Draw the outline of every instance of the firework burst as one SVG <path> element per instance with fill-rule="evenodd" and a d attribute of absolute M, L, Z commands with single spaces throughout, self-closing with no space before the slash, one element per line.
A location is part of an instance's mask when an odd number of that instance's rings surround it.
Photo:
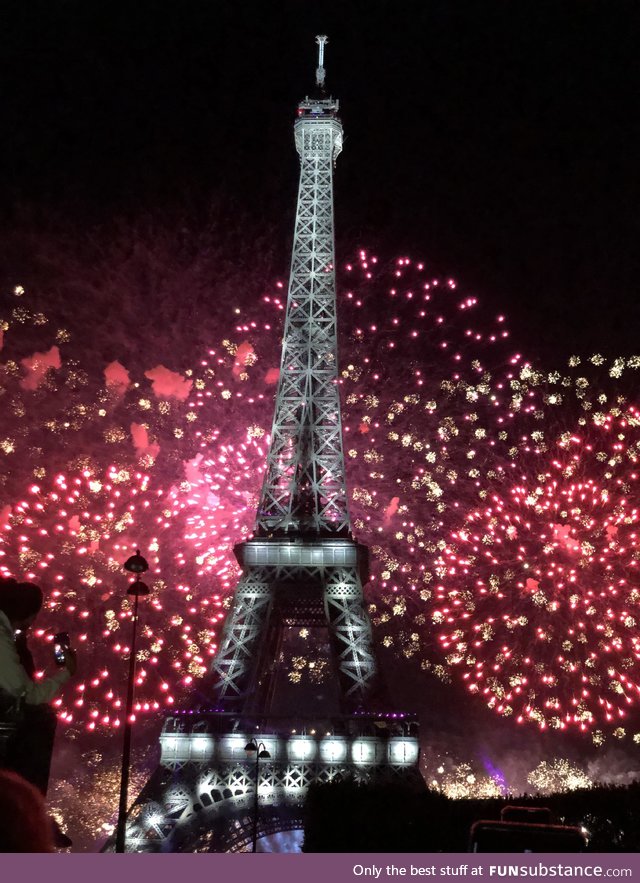
<path fill-rule="evenodd" d="M 432 600 L 431 618 L 448 667 L 459 673 L 471 693 L 480 695 L 499 714 L 559 730 L 570 728 L 591 732 L 594 742 L 601 745 L 607 732 L 624 739 L 627 719 L 635 720 L 640 689 L 638 640 L 636 635 L 640 598 L 636 585 L 639 559 L 637 494 L 640 421 L 636 409 L 619 404 L 594 411 L 590 397 L 579 396 L 587 415 L 579 418 L 574 431 L 563 430 L 553 439 L 552 420 L 548 416 L 544 433 L 539 429 L 521 437 L 519 447 L 511 449 L 511 463 L 496 471 L 492 481 L 482 483 L 478 503 L 461 514 L 457 527 L 448 534 L 435 565 L 439 581 Z M 543 398 L 556 404 L 556 396 L 546 390 Z"/>
<path fill-rule="evenodd" d="M 589 729 L 597 742 L 606 730 L 619 735 L 636 698 L 633 573 L 635 567 L 634 488 L 635 414 L 589 376 L 603 371 L 615 392 L 639 361 L 593 357 L 587 371 L 575 357 L 566 371 L 542 375 L 513 350 L 504 316 L 485 317 L 473 296 L 460 293 L 454 279 L 435 279 L 424 264 L 405 257 L 386 263 L 362 250 L 339 270 L 341 374 L 345 455 L 354 531 L 373 550 L 369 608 L 382 645 L 444 679 L 458 675 L 496 711 L 547 727 Z M 16 306 L 3 324 L 6 354 L 2 376 L 6 419 L 0 450 L 6 461 L 0 506 L 2 571 L 40 581 L 49 593 L 49 609 L 39 634 L 45 644 L 61 624 L 72 620 L 85 665 L 82 681 L 67 689 L 59 707 L 64 718 L 93 727 L 119 725 L 130 613 L 119 574 L 122 563 L 138 546 L 152 563 L 153 594 L 146 608 L 140 655 L 137 713 L 158 711 L 187 697 L 207 669 L 238 572 L 232 546 L 250 534 L 260 489 L 279 362 L 279 338 L 285 303 L 283 282 L 258 299 L 236 305 L 216 301 L 211 320 L 211 347 L 177 371 L 172 350 L 161 346 L 145 366 L 134 343 L 110 329 L 119 344 L 108 360 L 86 363 L 86 351 L 75 346 L 82 328 L 57 328 L 15 287 Z"/>
<path fill-rule="evenodd" d="M 198 362 L 179 372 L 165 368 L 171 353 L 156 353 L 160 361 L 134 373 L 126 367 L 133 353 L 121 350 L 114 362 L 82 365 L 74 356 L 78 329 L 53 331 L 47 316 L 28 307 L 28 294 L 17 286 L 18 304 L 4 324 L 8 352 L 29 353 L 4 362 L 3 386 L 12 416 L 1 448 L 9 464 L 3 491 L 2 572 L 40 581 L 49 592 L 47 615 L 38 634 L 45 644 L 62 621 L 74 620 L 87 674 L 60 699 L 61 717 L 95 727 L 121 724 L 123 658 L 128 655 L 127 627 L 131 612 L 119 582 L 122 563 L 137 546 L 152 561 L 153 593 L 146 608 L 139 660 L 136 712 L 153 712 L 183 699 L 206 669 L 216 647 L 216 631 L 238 574 L 232 547 L 251 531 L 267 446 L 273 394 L 278 375 L 279 343 L 276 331 L 284 311 L 283 284 L 279 283 L 252 306 L 230 308 L 224 335 Z M 345 445 L 355 529 L 373 548 L 373 616 L 384 629 L 383 640 L 411 656 L 419 646 L 415 633 L 396 626 L 406 620 L 410 596 L 424 590 L 422 557 L 453 498 L 461 499 L 473 448 L 485 437 L 477 414 L 499 414 L 502 401 L 490 379 L 495 364 L 504 368 L 506 383 L 520 358 L 510 355 L 504 318 L 473 321 L 476 299 L 458 294 L 455 281 L 434 279 L 423 264 L 402 258 L 384 265 L 363 251 L 342 268 L 341 303 Z M 480 449 L 473 470 L 490 459 Z"/>

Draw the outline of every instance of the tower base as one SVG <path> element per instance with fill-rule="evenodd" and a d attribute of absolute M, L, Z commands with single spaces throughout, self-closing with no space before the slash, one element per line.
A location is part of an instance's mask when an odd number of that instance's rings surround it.
<path fill-rule="evenodd" d="M 238 852 L 250 850 L 253 838 L 301 829 L 304 799 L 309 785 L 349 777 L 359 782 L 405 781 L 420 784 L 418 725 L 414 716 L 399 713 L 375 714 L 360 713 L 328 719 L 249 718 L 230 713 L 184 711 L 167 718 L 160 737 L 161 761 L 130 811 L 126 831 L 126 852 Z M 255 815 L 256 758 L 244 750 L 250 741 L 261 742 L 270 756 L 258 761 L 258 811 Z M 110 842 L 104 851 L 114 850 Z"/>

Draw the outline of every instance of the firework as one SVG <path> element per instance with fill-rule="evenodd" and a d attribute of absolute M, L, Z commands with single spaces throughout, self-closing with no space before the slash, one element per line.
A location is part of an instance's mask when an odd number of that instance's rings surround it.
<path fill-rule="evenodd" d="M 638 360 L 572 359 L 566 371 L 543 375 L 513 350 L 504 316 L 485 317 L 473 296 L 460 292 L 454 279 L 435 279 L 425 264 L 404 257 L 386 263 L 362 250 L 338 269 L 344 445 L 354 531 L 372 550 L 372 577 L 367 593 L 380 644 L 442 678 L 457 677 L 499 713 L 546 727 L 588 729 L 596 741 L 626 733 L 636 696 L 634 503 L 635 414 L 615 397 Z M 6 360 L 1 370 L 6 410 L 0 452 L 6 463 L 0 506 L 2 571 L 39 581 L 48 592 L 48 609 L 38 634 L 44 646 L 69 619 L 82 653 L 82 677 L 68 687 L 59 703 L 64 721 L 93 728 L 120 726 L 130 615 L 120 566 L 137 547 L 151 562 L 152 595 L 144 610 L 138 672 L 136 714 L 155 713 L 191 697 L 215 652 L 218 630 L 239 573 L 232 547 L 251 533 L 268 443 L 279 357 L 279 335 L 285 303 L 283 282 L 248 302 L 215 301 L 210 322 L 210 346 L 178 367 L 167 343 L 143 364 L 137 346 L 116 328 L 109 331 L 118 344 L 103 361 L 90 361 L 78 342 L 81 328 L 60 328 L 30 304 L 29 292 L 16 286 L 16 305 L 4 323 Z M 304 683 L 310 678 L 309 656 L 291 660 L 290 681 Z M 590 377 L 603 372 L 614 393 Z"/>
<path fill-rule="evenodd" d="M 249 535 L 257 504 L 279 361 L 278 328 L 284 308 L 283 284 L 279 283 L 252 308 L 230 308 L 225 330 L 197 362 L 179 372 L 166 368 L 170 353 L 154 353 L 158 361 L 130 371 L 132 352 L 125 348 L 106 364 L 82 364 L 74 357 L 77 332 L 54 328 L 47 316 L 29 308 L 29 293 L 17 287 L 18 304 L 4 324 L 6 350 L 32 354 L 4 362 L 3 385 L 13 419 L 6 422 L 2 450 L 10 467 L 3 488 L 1 572 L 39 581 L 48 590 L 49 600 L 38 636 L 46 644 L 62 622 L 75 622 L 74 639 L 82 650 L 83 674 L 58 701 L 62 720 L 97 728 L 122 724 L 124 658 L 128 656 L 130 609 L 122 584 L 121 564 L 138 547 L 151 562 L 152 595 L 145 607 L 138 668 L 136 713 L 152 713 L 183 700 L 193 690 L 215 652 L 218 627 L 238 575 L 232 546 Z M 418 556 L 426 550 L 453 494 L 466 478 L 468 445 L 483 437 L 477 419 L 478 399 L 495 411 L 500 404 L 489 396 L 489 371 L 496 362 L 513 371 L 504 319 L 490 320 L 482 331 L 471 322 L 476 300 L 459 294 L 454 280 L 435 280 L 423 265 L 404 258 L 383 265 L 362 251 L 342 268 L 341 298 L 342 364 L 346 461 L 352 492 L 352 516 L 357 533 L 373 547 L 374 618 L 384 626 L 387 615 L 406 620 L 407 597 L 424 589 Z M 408 654 L 416 640 L 396 630 L 382 640 L 398 641 Z M 311 669 L 299 658 L 290 672 L 294 681 Z"/>
<path fill-rule="evenodd" d="M 541 761 L 536 768 L 529 773 L 527 780 L 538 792 L 544 795 L 549 795 L 593 787 L 593 783 L 589 777 L 580 767 L 566 759 L 556 758 L 551 761 Z"/>
<path fill-rule="evenodd" d="M 504 796 L 505 792 L 504 783 L 497 774 L 489 775 L 484 771 L 480 772 L 473 764 L 453 758 L 449 754 L 429 756 L 425 773 L 425 779 L 429 788 L 439 792 L 452 799 L 480 799 Z"/>
<path fill-rule="evenodd" d="M 610 406 L 602 393 L 596 411 L 582 381 L 577 387 L 583 411 L 573 430 L 559 429 L 547 413 L 541 427 L 521 436 L 519 446 L 510 448 L 510 462 L 481 484 L 477 504 L 461 514 L 456 527 L 447 534 L 436 563 L 438 582 L 431 604 L 431 617 L 446 664 L 460 675 L 471 693 L 481 696 L 499 714 L 559 730 L 571 728 L 591 732 L 594 743 L 599 746 L 610 732 L 617 740 L 625 737 L 628 718 L 633 723 L 640 691 L 637 625 L 640 597 L 635 580 L 639 562 L 637 486 L 640 448 L 639 421 L 636 409 L 621 402 Z M 559 395 L 546 388 L 543 399 L 556 405 Z"/>

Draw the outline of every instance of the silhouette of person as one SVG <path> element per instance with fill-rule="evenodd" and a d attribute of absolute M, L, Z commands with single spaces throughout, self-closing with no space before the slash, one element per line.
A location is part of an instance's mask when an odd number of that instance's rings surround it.
<path fill-rule="evenodd" d="M 16 773 L 0 769 L 0 853 L 49 853 L 54 851 L 51 822 L 47 815 L 43 797 L 39 790 Z"/>
<path fill-rule="evenodd" d="M 48 703 L 75 672 L 77 665 L 75 654 L 72 650 L 66 651 L 64 667 L 52 676 L 38 681 L 34 680 L 35 666 L 27 644 L 26 632 L 33 623 L 42 606 L 43 598 L 41 589 L 32 583 L 18 583 L 12 579 L 2 579 L 0 583 L 0 719 L 15 723 L 15 729 L 5 743 L 2 765 L 17 772 L 38 788 L 46 797 L 56 721 L 56 714 Z"/>

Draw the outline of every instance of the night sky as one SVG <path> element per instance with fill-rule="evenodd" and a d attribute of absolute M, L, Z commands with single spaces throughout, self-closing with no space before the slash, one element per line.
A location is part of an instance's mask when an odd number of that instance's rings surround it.
<path fill-rule="evenodd" d="M 636 2 L 452 0 L 350 0 L 337 3 L 137 0 L 133 3 L 67 0 L 6 1 L 0 12 L 0 238 L 27 218 L 62 219 L 86 233 L 122 216 L 185 217 L 193 228 L 213 204 L 231 247 L 230 262 L 259 242 L 269 243 L 269 280 L 287 275 L 299 171 L 292 130 L 297 102 L 314 89 L 317 33 L 328 33 L 327 89 L 340 100 L 346 143 L 337 164 L 335 188 L 338 260 L 362 246 L 392 258 L 401 254 L 427 261 L 435 275 L 456 277 L 463 292 L 477 295 L 489 314 L 506 313 L 518 348 L 552 368 L 573 355 L 638 353 L 640 301 L 637 297 L 640 187 L 638 8 Z M 452 717 L 451 689 L 434 684 L 418 697 L 408 679 L 401 699 L 439 717 L 447 748 L 470 734 L 468 720 Z M 515 753 L 540 736 L 518 736 L 480 704 L 475 709 L 475 748 L 483 752 L 483 731 Z M 15 263 L 28 278 L 24 252 Z M 0 267 L 3 284 L 14 268 Z M 188 310 L 188 297 L 175 310 Z"/>
<path fill-rule="evenodd" d="M 0 56 L 2 60 L 0 175 L 4 222 L 10 225 L 16 205 L 45 213 L 52 208 L 86 226 L 129 211 L 200 213 L 211 201 L 223 204 L 228 227 L 253 225 L 270 236 L 283 272 L 287 266 L 297 182 L 297 164 L 291 129 L 297 101 L 314 88 L 314 33 L 329 33 L 327 86 L 340 99 L 347 142 L 335 176 L 338 250 L 360 245 L 427 259 L 437 272 L 451 274 L 492 308 L 507 313 L 521 346 L 552 361 L 574 351 L 634 352 L 639 313 L 636 295 L 639 185 L 637 6 L 631 2 L 459 2 L 239 3 L 192 0 L 178 4 L 140 0 L 134 4 L 35 0 L 5 5 L 0 24 Z"/>

